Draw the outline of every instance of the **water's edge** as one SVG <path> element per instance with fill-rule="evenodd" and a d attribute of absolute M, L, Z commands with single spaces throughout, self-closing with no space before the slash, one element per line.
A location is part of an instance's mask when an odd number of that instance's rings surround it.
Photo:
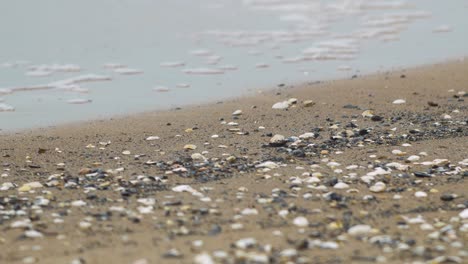
<path fill-rule="evenodd" d="M 94 118 L 86 120 L 73 121 L 69 122 L 61 122 L 54 125 L 30 127 L 29 128 L 6 130 L 0 131 L 0 135 L 25 134 L 39 132 L 47 133 L 47 130 L 52 129 L 58 129 L 73 126 L 73 127 L 90 125 L 97 122 L 107 122 L 113 120 L 133 118 L 150 114 L 155 114 L 165 112 L 176 111 L 181 108 L 185 109 L 196 108 L 206 106 L 214 106 L 222 102 L 239 101 L 250 97 L 261 96 L 255 93 L 260 92 L 271 93 L 279 90 L 284 91 L 291 91 L 295 89 L 312 88 L 314 84 L 322 84 L 336 81 L 349 80 L 349 78 L 325 78 L 321 80 L 316 80 L 294 83 L 284 83 L 284 87 L 275 86 L 263 87 L 265 88 L 253 91 L 246 94 L 216 99 L 210 99 L 203 102 L 195 103 L 188 103 L 175 107 L 156 108 L 143 111 L 122 114 L 118 114 L 105 117 Z M 364 78 L 381 75 L 381 74 L 388 73 L 424 69 L 429 69 L 437 65 L 450 64 L 466 60 L 468 59 L 468 55 L 460 58 L 450 58 L 436 62 L 427 64 L 412 65 L 404 67 L 393 67 L 392 69 L 384 70 L 377 70 L 373 72 L 364 73 L 352 77 L 350 79 L 359 78 Z"/>

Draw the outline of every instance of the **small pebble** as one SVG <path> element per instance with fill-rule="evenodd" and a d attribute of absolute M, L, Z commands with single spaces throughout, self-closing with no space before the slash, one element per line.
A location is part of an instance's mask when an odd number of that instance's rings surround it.
<path fill-rule="evenodd" d="M 415 197 L 422 198 L 426 197 L 428 196 L 426 192 L 420 191 L 419 191 L 415 193 Z"/>
<path fill-rule="evenodd" d="M 399 105 L 400 104 L 404 104 L 407 102 L 403 99 L 396 99 L 398 100 L 394 100 L 393 103 L 394 104 Z"/>
<path fill-rule="evenodd" d="M 298 217 L 297 217 L 293 220 L 293 224 L 297 226 L 298 227 L 307 227 L 309 224 L 309 222 L 307 218 L 300 216 Z"/>

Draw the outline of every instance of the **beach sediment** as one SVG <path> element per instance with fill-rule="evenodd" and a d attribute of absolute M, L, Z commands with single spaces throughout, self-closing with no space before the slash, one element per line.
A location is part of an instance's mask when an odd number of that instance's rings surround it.
<path fill-rule="evenodd" d="M 217 103 L 101 121 L 97 121 L 0 135 L 0 155 L 2 170 L 0 180 L 0 263 L 104 263 L 183 263 L 357 263 L 370 262 L 393 263 L 463 263 L 467 261 L 468 225 L 468 142 L 467 115 L 468 62 L 463 60 L 342 80 L 306 84 L 295 87 L 286 84 L 255 96 L 239 98 Z"/>

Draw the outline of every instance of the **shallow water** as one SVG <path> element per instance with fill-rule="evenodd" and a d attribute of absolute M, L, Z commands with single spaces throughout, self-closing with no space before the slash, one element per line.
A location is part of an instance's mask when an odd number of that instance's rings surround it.
<path fill-rule="evenodd" d="M 160 0 L 156 1 L 144 0 L 49 0 L 35 1 L 17 0 L 0 2 L 0 129 L 5 131 L 49 125 L 204 102 L 250 93 L 282 83 L 288 84 L 344 77 L 397 67 L 424 64 L 468 55 L 468 2 L 461 0 L 441 1 L 435 0 L 391 1 L 359 0 L 314 1 L 310 0 Z"/>

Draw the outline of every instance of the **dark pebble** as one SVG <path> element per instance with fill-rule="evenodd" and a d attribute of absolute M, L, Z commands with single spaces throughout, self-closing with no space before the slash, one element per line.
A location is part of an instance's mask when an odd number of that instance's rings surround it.
<path fill-rule="evenodd" d="M 447 201 L 452 201 L 456 198 L 454 194 L 444 194 L 442 195 L 441 195 L 440 199 L 443 201 L 449 202 Z"/>
<path fill-rule="evenodd" d="M 216 224 L 214 224 L 211 228 L 209 232 L 208 233 L 209 236 L 215 236 L 222 232 L 222 230 L 221 226 L 220 226 Z"/>
<path fill-rule="evenodd" d="M 417 177 L 423 178 L 427 177 L 431 177 L 433 176 L 425 172 L 414 172 L 413 174 Z"/>
<path fill-rule="evenodd" d="M 294 150 L 290 153 L 294 156 L 299 157 L 304 157 L 306 156 L 304 152 L 304 151 L 297 149 L 298 150 Z"/>
<path fill-rule="evenodd" d="M 359 107 L 355 105 L 349 104 L 345 105 L 344 104 L 343 108 L 348 109 L 359 109 Z"/>

